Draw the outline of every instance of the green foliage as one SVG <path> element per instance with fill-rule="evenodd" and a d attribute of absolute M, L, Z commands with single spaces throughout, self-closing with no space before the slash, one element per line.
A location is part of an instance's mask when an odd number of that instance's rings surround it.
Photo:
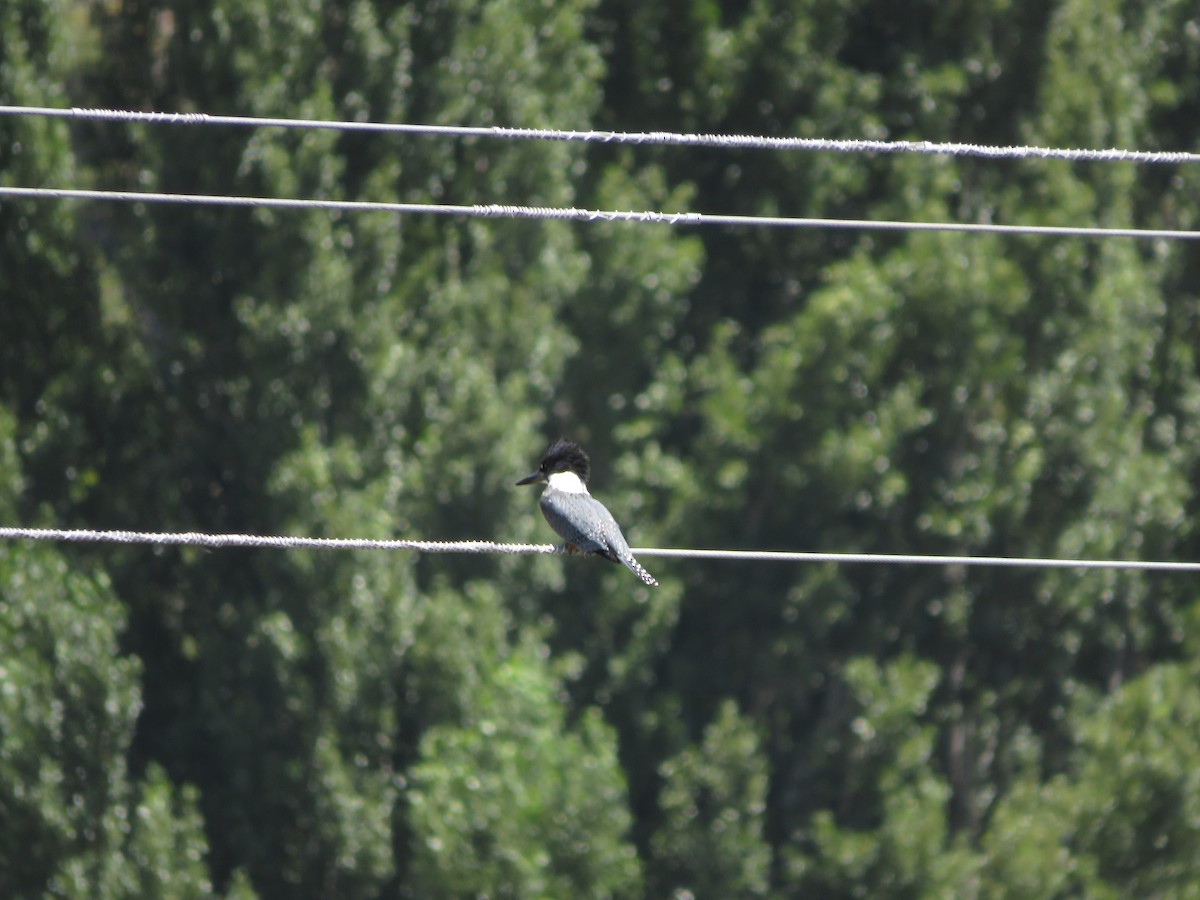
<path fill-rule="evenodd" d="M 1024 778 L 999 805 L 984 844 L 985 874 L 994 895 L 1119 897 L 1124 896 L 1189 896 L 1198 884 L 1197 843 L 1200 839 L 1195 804 L 1196 750 L 1192 739 L 1200 710 L 1194 667 L 1171 663 L 1155 666 L 1098 703 L 1093 697 L 1081 702 L 1073 718 L 1077 739 L 1077 766 L 1041 785 Z"/>
<path fill-rule="evenodd" d="M 970 854 L 952 842 L 948 817 L 949 785 L 929 767 L 935 751 L 935 729 L 924 721 L 939 674 L 933 665 L 903 657 L 883 668 L 869 659 L 857 658 L 848 663 L 843 675 L 857 713 L 848 723 L 848 734 L 839 736 L 845 760 L 841 801 L 833 809 L 817 812 L 796 851 L 784 852 L 789 874 L 798 892 L 835 896 L 861 889 L 873 894 L 924 896 L 958 895 L 968 890 L 975 878 L 975 863 Z"/>
<path fill-rule="evenodd" d="M 128 775 L 126 759 L 141 704 L 137 684 L 140 666 L 117 653 L 116 632 L 124 616 L 105 578 L 73 573 L 63 558 L 46 550 L 0 548 L 0 759 L 0 847 L 4 848 L 0 887 L 5 896 L 97 897 L 140 896 L 200 897 L 212 894 L 206 863 L 207 847 L 194 788 L 174 790 L 161 768 L 154 767 L 138 782 Z"/>
<path fill-rule="evenodd" d="M 376 897 L 381 896 L 1186 896 L 1198 880 L 1193 743 L 1200 618 L 1191 579 L 1133 573 L 653 561 L 663 587 L 649 592 L 618 568 L 577 559 L 94 547 L 64 555 L 14 544 L 0 552 L 0 894 L 66 896 Z M 594 451 L 594 486 L 638 545 L 1197 559 L 1200 259 L 1186 243 L 804 229 L 731 229 L 5 200 L 0 214 L 0 520 L 25 525 L 549 541 L 530 493 L 513 489 L 549 436 L 571 434 Z M 963 3 L 595 0 L 413 3 L 196 0 L 172 5 L 19 1 L 0 8 L 0 102 L 379 121 L 1187 149 L 1200 141 L 1200 30 L 1188 1 L 973 0 Z M 130 125 L 0 116 L 0 179 L 6 183 L 449 203 L 501 203 L 863 218 L 1197 228 L 1195 168 L 440 138 L 311 130 Z"/>
<path fill-rule="evenodd" d="M 1197 807 L 1197 752 L 1193 738 L 1200 723 L 1200 698 L 1194 666 L 1162 664 L 1126 684 L 1094 711 L 1080 718 L 1080 766 L 1070 780 L 1078 803 L 1077 844 L 1080 854 L 1090 857 L 1097 873 L 1119 896 L 1186 894 L 1200 882 L 1200 818 Z"/>
<path fill-rule="evenodd" d="M 0 404 L 0 521 L 15 521 L 18 501 L 26 486 L 22 476 L 17 448 L 17 420 L 4 406 Z"/>
<path fill-rule="evenodd" d="M 770 850 L 763 837 L 767 776 L 767 767 L 751 725 L 740 717 L 732 703 L 722 705 L 699 746 L 690 746 L 659 769 L 665 781 L 660 800 L 664 822 L 652 840 L 655 871 L 651 877 L 658 896 L 698 896 L 749 897 L 766 895 L 769 882 Z"/>
<path fill-rule="evenodd" d="M 201 818 L 197 810 L 197 794 L 194 788 L 174 789 L 161 769 L 153 766 L 140 786 L 140 796 L 129 808 L 117 810 L 121 831 L 127 835 L 120 856 L 115 855 L 103 862 L 83 857 L 70 858 L 51 882 L 50 895 L 84 898 L 96 896 L 198 898 L 213 895 L 206 864 L 207 848 Z"/>
<path fill-rule="evenodd" d="M 421 741 L 421 760 L 413 767 L 408 798 L 414 845 L 410 888 L 414 896 L 476 897 L 636 896 L 640 869 L 632 846 L 623 838 L 630 825 L 611 732 L 594 712 L 587 712 L 569 731 L 542 662 L 529 650 L 518 650 L 488 674 L 459 723 L 432 728 Z"/>
<path fill-rule="evenodd" d="M 106 852 L 120 840 L 116 812 L 121 802 L 128 742 L 139 707 L 136 661 L 113 658 L 120 608 L 104 583 L 71 573 L 64 559 L 50 552 L 5 548 L 0 556 L 0 636 L 3 664 L 0 686 L 0 803 L 3 832 L 0 846 L 23 849 L 7 856 L 3 879 L 4 894 L 42 891 L 65 858 L 87 856 L 91 866 L 103 865 Z"/>

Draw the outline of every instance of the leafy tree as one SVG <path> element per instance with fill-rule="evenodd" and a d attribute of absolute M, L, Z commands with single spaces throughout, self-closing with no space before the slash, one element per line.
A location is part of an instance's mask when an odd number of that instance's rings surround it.
<path fill-rule="evenodd" d="M 433 537 L 526 537 L 536 525 L 510 486 L 540 442 L 534 431 L 574 342 L 554 316 L 581 286 L 588 263 L 571 228 L 555 223 L 492 223 L 240 211 L 125 210 L 108 223 L 124 251 L 109 262 L 123 312 L 116 337 L 129 360 L 119 390 L 106 399 L 108 419 L 126 439 L 106 446 L 103 486 L 75 508 L 83 520 L 109 516 L 112 501 L 135 519 L 204 529 Z M 520 590 L 531 567 L 513 561 L 235 554 L 219 561 L 183 552 L 149 568 L 131 556 L 114 565 L 114 578 L 132 608 L 128 642 L 150 671 L 135 761 L 161 760 L 173 776 L 199 785 L 219 884 L 241 867 L 266 895 L 363 896 L 407 883 L 407 802 L 399 788 L 427 727 L 458 718 L 472 701 L 452 687 L 475 656 L 434 606 L 481 618 L 471 583 L 485 576 L 514 587 L 514 622 L 535 622 L 541 611 Z M 578 45 L 585 4 L 518 4 L 411 7 L 218 3 L 154 9 L 97 10 L 95 21 L 104 56 L 143 60 L 95 82 L 126 104 L 137 95 L 153 108 L 236 108 L 242 112 L 313 117 L 583 124 L 596 99 L 597 56 Z M 394 144 L 333 133 L 130 130 L 121 139 L 95 135 L 86 147 L 104 171 L 159 189 L 307 195 L 388 198 L 568 203 L 579 150 L 563 144 Z"/>
<path fill-rule="evenodd" d="M 769 881 L 770 851 L 762 836 L 767 782 L 767 768 L 754 732 L 730 702 L 720 707 L 716 719 L 706 730 L 701 746 L 690 746 L 662 767 L 665 782 L 661 798 L 664 823 L 652 840 L 658 896 L 677 896 L 687 893 L 694 896 L 754 897 L 766 895 Z"/>
<path fill-rule="evenodd" d="M 157 767 L 135 780 L 128 771 L 127 756 L 140 706 L 138 662 L 117 652 L 117 633 L 125 616 L 105 574 L 80 573 L 52 549 L 15 546 L 0 547 L 0 764 L 0 891 L 6 896 L 208 896 L 213 892 L 207 869 L 207 846 L 193 788 L 176 790 Z M 15 420 L 0 407 L 0 516 L 11 521 L 21 480 L 14 450 Z"/>
<path fill-rule="evenodd" d="M 1196 762 L 1191 738 L 1198 709 L 1193 666 L 1171 663 L 1155 666 L 1105 699 L 1086 693 L 1076 705 L 1072 719 L 1077 739 L 1076 766 L 1042 785 L 1024 779 L 999 804 L 984 843 L 986 884 L 994 886 L 994 895 L 1061 896 L 1083 893 L 1089 896 L 1186 895 L 1197 883 L 1196 861 L 1197 827 L 1192 802 Z"/>
<path fill-rule="evenodd" d="M 1178 423 L 1192 420 L 1195 374 L 1172 339 L 1184 307 L 1172 246 L 1156 258 L 1135 244 L 920 236 L 705 235 L 707 264 L 680 332 L 698 337 L 695 352 L 657 373 L 635 408 L 646 411 L 639 427 L 661 439 L 666 531 L 681 545 L 785 547 L 989 554 L 1171 557 L 1187 542 L 1192 455 L 1175 437 Z M 1074 739 L 1063 717 L 1081 683 L 1108 690 L 1154 659 L 1179 653 L 1182 585 L 1132 576 L 884 569 L 711 569 L 691 566 L 679 621 L 658 644 L 656 699 L 631 699 L 622 737 L 640 752 L 642 773 L 681 752 L 688 735 L 672 717 L 681 713 L 693 732 L 731 695 L 763 725 L 772 771 L 766 831 L 776 851 L 815 822 L 830 839 L 790 877 L 817 878 L 827 892 L 890 888 L 933 892 L 972 870 L 956 841 L 986 833 L 993 802 L 1022 777 L 1031 744 L 1051 773 L 1071 765 Z M 1191 51 L 1167 38 L 1179 7 L 1165 3 L 1123 25 L 1115 3 L 1099 19 L 1082 5 L 978 4 L 922 19 L 864 2 L 821 14 L 762 3 L 706 18 L 698 5 L 631 13 L 613 45 L 612 110 L 637 110 L 661 126 L 710 131 L 953 139 L 962 133 L 1059 145 L 1153 145 L 1144 117 L 1153 104 L 1137 78 L 1106 87 L 1111 58 L 1140 59 L 1161 35 L 1177 61 Z M 692 179 L 700 208 L 890 218 L 1129 223 L 1143 200 L 1133 169 L 1030 163 L 1009 167 L 931 158 L 768 160 L 754 166 L 661 153 L 668 179 Z M 949 881 L 910 881 L 886 865 L 888 840 L 910 832 L 879 813 L 902 789 L 879 773 L 861 776 L 870 793 L 857 793 L 839 735 L 854 714 L 835 672 L 863 652 L 882 661 L 909 653 L 936 666 L 929 702 L 929 805 L 943 844 Z M 701 35 L 733 49 L 731 66 L 700 67 Z M 838 867 L 843 840 L 861 843 L 855 866 Z M 766 69 L 764 77 L 739 79 L 737 65 Z"/>
<path fill-rule="evenodd" d="M 1195 806 L 1196 754 L 1192 738 L 1200 713 L 1200 692 L 1196 690 L 1194 666 L 1168 663 L 1156 666 L 1124 686 L 1094 710 L 1079 717 L 1079 767 L 1067 778 L 1078 805 L 1074 842 L 1078 851 L 1115 895 L 1161 895 L 1193 891 L 1200 878 L 1197 853 L 1200 837 Z"/>
<path fill-rule="evenodd" d="M 1189 734 L 1197 627 L 1190 580 L 1137 573 L 657 562 L 657 591 L 584 560 L 97 548 L 65 554 L 0 547 L 5 674 L 0 876 L 12 893 L 333 896 L 711 892 L 727 895 L 1113 895 L 1185 892 L 1196 878 Z M 1186 244 L 808 229 L 703 229 L 242 209 L 4 201 L 0 216 L 0 516 L 66 525 L 403 537 L 549 539 L 529 494 L 512 489 L 550 435 L 568 432 L 594 449 L 596 486 L 636 544 L 1012 555 L 1196 558 L 1199 385 L 1195 364 L 1198 258 Z M 1184 149 L 1200 136 L 1200 41 L 1193 4 L 1012 0 L 900 6 L 880 0 L 707 2 L 273 3 L 15 4 L 0 11 L 2 101 L 346 119 Z M 1195 167 L 1114 165 L 396 137 L 317 130 L 90 124 L 0 118 L 0 178 L 9 183 L 463 203 L 490 202 L 866 218 L 1196 227 Z"/>
<path fill-rule="evenodd" d="M 410 891 L 416 896 L 478 897 L 575 896 L 613 897 L 636 896 L 640 872 L 634 848 L 623 839 L 629 825 L 623 785 L 610 734 L 595 712 L 588 712 L 568 731 L 543 664 L 527 647 L 488 668 L 460 722 L 434 727 L 422 739 L 420 762 L 412 770 L 408 799 L 414 845 Z"/>
<path fill-rule="evenodd" d="M 957 895 L 969 891 L 976 878 L 976 860 L 950 836 L 949 787 L 929 766 L 935 748 L 936 730 L 924 721 L 939 672 L 931 664 L 903 657 L 883 668 L 865 657 L 848 662 L 842 674 L 852 698 L 844 732 L 827 735 L 845 754 L 840 797 L 833 808 L 816 813 L 794 850 L 784 850 L 787 875 L 795 891 L 847 896 L 863 892 L 899 896 Z"/>

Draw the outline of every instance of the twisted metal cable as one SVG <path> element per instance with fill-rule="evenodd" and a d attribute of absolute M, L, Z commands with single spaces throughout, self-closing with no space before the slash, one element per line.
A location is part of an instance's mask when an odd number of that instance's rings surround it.
<path fill-rule="evenodd" d="M 824 228 L 896 231 L 982 233 L 1073 237 L 1200 240 L 1200 230 L 1188 230 L 1018 225 L 978 223 L 928 222 L 709 214 L 693 212 L 677 212 L 600 210 L 496 204 L 464 205 L 245 196 L 0 186 L 0 197 L 100 200 L 133 203 L 173 203 L 248 207 L 390 212 L 396 213 L 548 220 L 627 222 L 681 226 L 709 225 L 739 227 Z"/>
<path fill-rule="evenodd" d="M 562 554 L 566 551 L 562 545 L 507 543 L 483 540 L 467 541 L 391 540 L 181 532 L 148 532 L 111 530 L 22 528 L 0 526 L 0 539 L 73 542 L 199 546 L 214 549 L 237 547 L 281 549 L 338 549 L 409 550 L 427 553 L 470 553 L 544 555 Z M 1181 572 L 1200 572 L 1200 562 L 934 555 L 665 548 L 632 548 L 635 556 L 767 562 L 1015 567 L 1065 569 L 1112 569 Z"/>
<path fill-rule="evenodd" d="M 0 106 L 0 115 L 19 115 L 190 126 L 274 127 L 292 129 L 315 129 L 438 136 L 574 142 L 585 142 L 791 151 L 969 156 L 996 159 L 1054 159 L 1070 161 L 1125 162 L 1148 164 L 1200 163 L 1200 154 L 1192 152 L 1043 147 L 1023 145 L 1001 146 L 959 142 L 779 137 L 739 134 L 684 133 L 664 131 L 638 132 L 417 124 L 220 115 L 201 113 L 172 113 L 73 107 L 69 108 Z"/>

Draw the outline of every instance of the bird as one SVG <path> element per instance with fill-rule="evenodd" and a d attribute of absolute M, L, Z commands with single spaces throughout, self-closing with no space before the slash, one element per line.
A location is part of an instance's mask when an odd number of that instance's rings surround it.
<path fill-rule="evenodd" d="M 516 482 L 518 486 L 544 482 L 546 486 L 539 500 L 539 506 L 548 523 L 565 540 L 568 552 L 598 555 L 615 563 L 623 564 L 648 586 L 657 586 L 658 582 L 635 559 L 614 517 L 602 503 L 591 496 L 587 488 L 591 465 L 587 454 L 579 444 L 564 438 L 552 442 L 543 455 L 537 470 Z"/>

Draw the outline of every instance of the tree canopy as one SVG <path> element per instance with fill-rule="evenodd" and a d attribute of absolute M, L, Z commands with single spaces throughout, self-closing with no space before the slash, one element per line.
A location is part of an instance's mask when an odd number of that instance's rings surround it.
<path fill-rule="evenodd" d="M 1189 897 L 1200 891 L 1200 592 L 1193 574 L 653 560 L 654 590 L 620 567 L 580 558 L 9 544 L 0 547 L 0 895 L 18 897 Z M 571 435 L 593 454 L 593 487 L 637 546 L 1199 560 L 1200 259 L 1187 241 L 655 225 L 5 198 L 0 200 L 0 525 L 548 543 L 533 494 L 513 486 L 552 437 Z M 291 118 L 1197 151 L 1200 146 L 1200 16 L 1184 0 L 969 0 L 963 3 L 577 0 L 121 3 L 27 0 L 0 7 L 0 105 L 113 108 Z M 1170 229 L 1200 229 L 1197 166 L 754 150 L 107 122 L 0 115 L 0 184 L 359 200 Z"/>

